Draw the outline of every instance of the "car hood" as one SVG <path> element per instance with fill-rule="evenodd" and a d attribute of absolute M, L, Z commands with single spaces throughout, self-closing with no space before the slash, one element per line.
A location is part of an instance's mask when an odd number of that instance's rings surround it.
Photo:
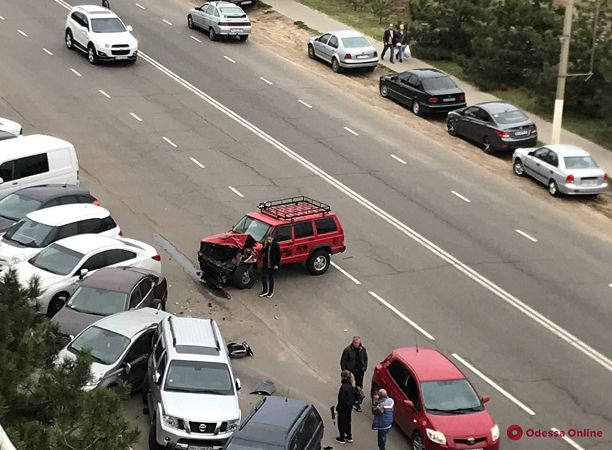
<path fill-rule="evenodd" d="M 215 235 L 202 239 L 202 243 L 209 244 L 213 244 L 239 249 L 253 247 L 256 245 L 256 242 L 252 236 L 248 234 L 240 234 L 232 232 L 228 232 Z"/>
<path fill-rule="evenodd" d="M 427 91 L 427 95 L 434 96 L 451 95 L 455 94 L 456 95 L 461 95 L 465 93 L 460 89 L 458 88 L 451 88 L 447 89 L 431 90 Z"/>
<path fill-rule="evenodd" d="M 3 217 L 0 216 L 0 233 L 3 233 L 7 231 L 12 225 L 16 223 L 14 220 Z"/>
<path fill-rule="evenodd" d="M 477 412 L 464 414 L 448 415 L 440 415 L 428 413 L 427 417 L 434 429 L 443 433 L 447 437 L 476 437 L 490 434 L 492 428 L 495 424 L 487 410 Z"/>
<path fill-rule="evenodd" d="M 79 312 L 65 305 L 51 320 L 51 322 L 57 325 L 61 334 L 75 336 L 87 327 L 97 321 L 103 318 L 103 316 Z"/>
<path fill-rule="evenodd" d="M 234 420 L 240 418 L 240 412 L 237 395 L 229 396 L 166 391 L 162 391 L 162 400 L 164 407 L 164 413 L 168 415 L 186 420 L 200 422 L 213 422 Z M 205 409 L 201 406 L 205 404 Z"/>
<path fill-rule="evenodd" d="M 103 377 L 107 372 L 113 368 L 113 365 L 107 365 L 93 362 L 90 367 L 91 376 L 95 379 L 99 379 Z M 59 364 L 65 359 L 72 360 L 76 360 L 77 355 L 68 350 L 69 343 L 68 345 L 58 352 L 55 362 L 55 364 Z M 84 388 L 87 389 L 88 385 Z"/>
<path fill-rule="evenodd" d="M 39 279 L 39 288 L 45 288 L 64 279 L 66 276 L 54 274 L 40 269 L 30 264 L 28 261 L 24 261 L 12 267 L 17 271 L 19 281 L 22 285 L 27 286 L 29 281 L 33 276 L 37 276 Z"/>
<path fill-rule="evenodd" d="M 121 33 L 106 33 L 94 34 L 96 42 L 112 45 L 119 44 L 129 44 L 133 46 L 137 45 L 137 40 L 128 32 L 123 32 Z"/>
<path fill-rule="evenodd" d="M 6 241 L 2 241 L 0 244 L 0 258 L 10 263 L 11 258 L 18 256 L 21 260 L 20 262 L 30 258 L 40 252 L 43 248 L 35 248 L 24 246 L 18 246 Z"/>

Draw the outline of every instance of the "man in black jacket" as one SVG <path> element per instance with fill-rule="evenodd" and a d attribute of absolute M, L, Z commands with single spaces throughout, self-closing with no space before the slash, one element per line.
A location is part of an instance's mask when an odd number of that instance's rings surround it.
<path fill-rule="evenodd" d="M 387 50 L 390 50 L 390 61 L 393 65 L 394 61 L 394 54 L 395 50 L 394 48 L 397 42 L 395 28 L 394 24 L 390 24 L 388 29 L 384 31 L 383 41 L 384 47 L 381 56 L 381 60 L 383 60 Z"/>
<path fill-rule="evenodd" d="M 343 370 L 341 373 L 341 385 L 338 394 L 338 400 L 336 408 L 338 415 L 338 421 L 339 437 L 336 438 L 336 441 L 342 443 L 348 442 L 349 443 L 353 443 L 351 428 L 351 414 L 356 395 L 355 386 L 353 386 L 354 379 L 351 373 L 347 370 Z"/>
<path fill-rule="evenodd" d="M 360 336 L 354 336 L 351 344 L 344 349 L 340 361 L 341 369 L 350 371 L 354 375 L 355 379 L 356 387 L 363 389 L 363 381 L 364 375 L 367 369 L 368 362 L 368 358 L 366 349 L 363 345 Z M 354 404 L 355 408 L 358 412 L 361 412 L 360 398 L 356 397 Z"/>
<path fill-rule="evenodd" d="M 263 288 L 259 296 L 271 298 L 274 294 L 274 271 L 280 267 L 281 256 L 280 245 L 274 240 L 273 236 L 266 236 L 262 249 L 263 255 L 262 278 L 262 284 Z"/>

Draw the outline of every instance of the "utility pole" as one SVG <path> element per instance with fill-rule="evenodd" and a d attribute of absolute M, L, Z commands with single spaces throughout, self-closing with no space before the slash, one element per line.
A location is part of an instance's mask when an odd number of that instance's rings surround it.
<path fill-rule="evenodd" d="M 556 96 L 554 107 L 551 144 L 559 144 L 561 135 L 564 100 L 566 80 L 568 76 L 567 72 L 568 66 L 570 45 L 574 5 L 574 0 L 565 0 L 565 12 L 563 28 L 563 33 L 561 39 L 561 50 L 558 74 Z"/>

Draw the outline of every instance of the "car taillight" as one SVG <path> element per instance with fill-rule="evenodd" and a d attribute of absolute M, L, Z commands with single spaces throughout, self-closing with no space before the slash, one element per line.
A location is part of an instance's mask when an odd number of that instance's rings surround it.
<path fill-rule="evenodd" d="M 219 22 L 218 25 L 221 26 L 228 26 L 231 25 L 227 22 Z"/>
<path fill-rule="evenodd" d="M 352 55 L 350 53 L 346 53 L 348 54 L 345 54 L 344 58 L 345 60 L 350 59 L 352 59 Z"/>
<path fill-rule="evenodd" d="M 152 257 L 152 259 L 156 261 L 160 261 L 161 260 L 161 256 L 158 254 Z"/>
<path fill-rule="evenodd" d="M 565 181 L 567 185 L 568 184 L 574 184 L 575 182 L 575 180 L 574 175 L 571 174 L 567 176 Z"/>
<path fill-rule="evenodd" d="M 501 138 L 508 138 L 509 136 L 508 132 L 501 130 L 495 130 L 496 135 Z"/>
<path fill-rule="evenodd" d="M 537 127 L 534 123 L 532 126 L 531 134 L 537 134 Z"/>
<path fill-rule="evenodd" d="M 603 180 L 604 183 L 607 183 L 609 178 L 607 173 L 604 173 Z"/>
<path fill-rule="evenodd" d="M 465 101 L 465 96 L 466 95 L 463 94 L 459 95 L 458 99 L 460 100 L 458 101 Z"/>
<path fill-rule="evenodd" d="M 101 203 L 100 202 L 98 199 L 94 199 L 92 203 L 97 206 L 100 206 Z"/>
<path fill-rule="evenodd" d="M 120 228 L 119 231 L 119 236 L 123 237 L 123 232 Z"/>
<path fill-rule="evenodd" d="M 378 57 L 378 55 L 377 51 L 374 51 L 373 56 L 374 57 Z"/>
<path fill-rule="evenodd" d="M 431 97 L 428 99 L 428 103 L 432 104 L 440 102 L 438 101 L 440 100 L 436 97 Z"/>

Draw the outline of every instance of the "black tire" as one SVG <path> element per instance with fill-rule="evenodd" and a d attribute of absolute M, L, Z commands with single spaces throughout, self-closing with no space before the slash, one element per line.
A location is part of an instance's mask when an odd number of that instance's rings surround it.
<path fill-rule="evenodd" d="M 213 27 L 210 27 L 209 30 L 209 37 L 211 41 L 218 41 L 219 39 L 219 37 L 214 30 Z"/>
<path fill-rule="evenodd" d="M 232 281 L 234 286 L 239 289 L 250 289 L 254 284 L 255 280 L 254 273 L 253 269 L 251 265 L 239 265 L 236 269 L 232 275 Z"/>
<path fill-rule="evenodd" d="M 524 166 L 522 162 L 519 158 L 516 158 L 513 164 L 513 170 L 514 174 L 520 177 L 521 177 L 525 175 Z"/>
<path fill-rule="evenodd" d="M 388 98 L 388 85 L 384 82 L 380 84 L 379 89 L 380 95 L 385 98 Z"/>
<path fill-rule="evenodd" d="M 447 130 L 450 136 L 455 136 L 457 135 L 455 127 L 456 125 L 454 120 L 450 119 L 448 119 L 447 122 Z"/>
<path fill-rule="evenodd" d="M 88 60 L 92 65 L 96 65 L 98 62 L 98 58 L 95 47 L 92 43 L 89 43 L 87 53 Z"/>
<path fill-rule="evenodd" d="M 482 149 L 485 154 L 489 154 L 490 155 L 494 153 L 495 153 L 495 151 L 490 142 L 489 138 L 486 135 L 484 138 L 483 136 L 482 145 L 483 145 Z"/>
<path fill-rule="evenodd" d="M 325 273 L 329 268 L 331 260 L 329 251 L 323 249 L 319 249 L 312 253 L 308 259 L 306 265 L 308 270 L 311 275 L 321 275 Z"/>
<path fill-rule="evenodd" d="M 150 429 L 148 439 L 149 449 L 152 450 L 162 450 L 162 447 L 157 443 L 156 438 L 156 419 L 154 419 L 150 427 Z"/>
<path fill-rule="evenodd" d="M 554 197 L 559 195 L 558 185 L 557 184 L 554 179 L 550 179 L 548 183 L 548 191 L 550 195 Z"/>
<path fill-rule="evenodd" d="M 74 46 L 73 37 L 72 33 L 70 29 L 67 29 L 65 33 L 65 41 L 66 47 L 70 50 L 74 50 Z"/>
<path fill-rule="evenodd" d="M 69 294 L 65 292 L 60 292 L 53 297 L 49 303 L 46 314 L 50 319 L 60 311 L 68 299 L 69 298 Z"/>
<path fill-rule="evenodd" d="M 133 59 L 129 60 L 128 59 L 128 63 L 132 65 L 136 63 L 138 58 L 136 55 Z"/>
<path fill-rule="evenodd" d="M 194 29 L 195 27 L 194 22 L 193 24 L 192 16 L 190 15 L 187 16 L 187 20 L 188 28 L 190 29 Z"/>
<path fill-rule="evenodd" d="M 414 99 L 412 103 L 412 112 L 417 116 L 421 116 L 422 114 L 420 102 L 416 99 Z"/>
<path fill-rule="evenodd" d="M 248 40 L 249 35 L 240 35 L 239 37 L 240 41 L 244 42 Z"/>
<path fill-rule="evenodd" d="M 309 58 L 314 59 L 316 59 L 316 56 L 313 45 L 309 44 L 308 47 L 308 54 Z"/>
<path fill-rule="evenodd" d="M 333 57 L 332 59 L 331 66 L 333 72 L 338 73 L 341 71 L 341 68 L 337 59 L 338 58 Z"/>
<path fill-rule="evenodd" d="M 412 450 L 425 450 L 425 446 L 423 442 L 423 440 L 419 432 L 418 431 L 413 434 L 413 435 L 411 439 L 411 446 Z"/>

